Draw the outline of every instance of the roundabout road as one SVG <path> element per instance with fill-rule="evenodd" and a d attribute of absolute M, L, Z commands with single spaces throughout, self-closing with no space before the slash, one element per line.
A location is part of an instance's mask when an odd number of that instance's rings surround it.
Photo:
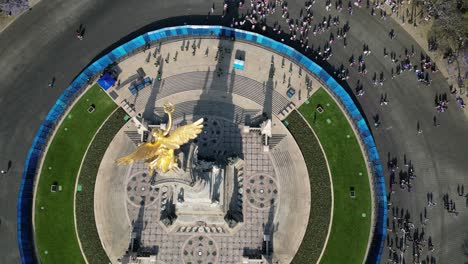
<path fill-rule="evenodd" d="M 10 159 L 13 164 L 9 172 L 0 177 L 0 263 L 19 263 L 16 235 L 16 201 L 25 159 L 30 146 L 40 124 L 60 94 L 79 72 L 104 50 L 132 32 L 143 32 L 164 25 L 152 22 L 173 17 L 179 18 L 165 20 L 167 24 L 202 23 L 212 3 L 201 0 L 180 1 L 175 0 L 151 1 L 106 0 L 98 1 L 65 1 L 51 0 L 41 2 L 6 29 L 0 36 L 0 109 L 3 119 L 0 125 L 0 166 L 5 166 Z M 441 205 L 444 192 L 456 197 L 456 185 L 467 181 L 465 177 L 468 168 L 466 160 L 468 121 L 452 99 L 448 112 L 438 115 L 440 127 L 432 127 L 432 117 L 436 114 L 433 107 L 435 93 L 448 92 L 448 85 L 440 74 L 432 74 L 433 84 L 429 87 L 418 87 L 416 78 L 411 72 L 394 79 L 389 79 L 390 73 L 389 59 L 382 56 L 384 46 L 401 54 L 405 48 L 415 44 L 417 59 L 420 50 L 412 39 L 395 24 L 390 21 L 384 22 L 377 17 L 371 17 L 368 10 L 364 8 L 351 17 L 344 13 L 340 14 L 342 23 L 349 19 L 351 27 L 346 50 L 338 43 L 334 49 L 334 57 L 328 62 L 336 66 L 341 63 L 346 64 L 352 52 L 357 57 L 362 50 L 363 39 L 374 53 L 365 59 L 370 75 L 362 77 L 351 68 L 350 86 L 354 87 L 358 78 L 363 80 L 366 93 L 360 103 L 370 124 L 374 114 L 379 113 L 383 124 L 373 132 L 384 165 L 388 153 L 402 160 L 404 154 L 414 162 L 417 176 L 415 180 L 415 192 L 409 193 L 398 190 L 392 199 L 394 204 L 409 210 L 415 223 L 419 223 L 419 213 L 423 211 L 426 204 L 426 192 L 431 191 L 438 205 L 429 210 L 430 223 L 426 229 L 426 235 L 432 235 L 436 250 L 433 254 L 439 263 L 460 263 L 465 257 L 462 251 L 463 238 L 468 236 L 468 226 L 461 223 L 468 221 L 468 215 L 464 203 L 458 202 L 459 217 L 447 214 Z M 387 79 L 384 87 L 374 87 L 369 83 L 374 71 L 378 73 L 383 70 Z M 298 17 L 300 7 L 304 7 L 304 1 L 294 0 L 288 2 L 291 15 Z M 319 18 L 329 14 L 325 12 L 323 1 L 318 1 L 313 8 L 315 17 Z M 86 28 L 84 41 L 77 40 L 74 34 L 81 22 Z M 382 108 L 379 103 L 380 93 L 388 93 L 390 107 Z M 328 39 L 329 33 L 324 33 L 321 37 L 310 38 L 314 46 L 321 45 Z M 396 28 L 397 39 L 391 42 L 387 36 L 389 28 Z M 418 136 L 416 132 L 416 124 L 420 120 L 424 133 Z M 216 1 L 216 14 L 220 14 L 222 7 L 221 1 Z M 47 86 L 53 76 L 57 79 L 52 89 Z M 214 17 L 209 21 L 221 23 L 220 19 Z M 195 14 L 201 17 L 181 17 Z M 269 24 L 276 21 L 272 18 L 268 19 Z"/>

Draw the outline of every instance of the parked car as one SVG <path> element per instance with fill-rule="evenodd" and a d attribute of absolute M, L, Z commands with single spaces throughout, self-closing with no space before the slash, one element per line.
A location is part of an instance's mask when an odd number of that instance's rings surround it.
<path fill-rule="evenodd" d="M 292 88 L 290 88 L 287 90 L 287 94 L 288 98 L 292 99 L 291 98 L 295 95 L 295 89 L 291 87 Z"/>

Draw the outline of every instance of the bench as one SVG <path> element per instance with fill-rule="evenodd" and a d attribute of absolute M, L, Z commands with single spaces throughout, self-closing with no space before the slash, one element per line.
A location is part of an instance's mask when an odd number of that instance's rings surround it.
<path fill-rule="evenodd" d="M 132 95 L 136 94 L 137 92 L 141 90 L 147 86 L 152 84 L 152 81 L 150 77 L 147 77 L 143 79 L 140 79 L 131 84 L 128 88 L 130 91 Z"/>

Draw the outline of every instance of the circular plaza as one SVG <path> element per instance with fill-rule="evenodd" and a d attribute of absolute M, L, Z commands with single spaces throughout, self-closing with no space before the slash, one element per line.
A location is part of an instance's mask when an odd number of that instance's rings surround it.
<path fill-rule="evenodd" d="M 360 262 L 367 257 L 373 241 L 380 243 L 376 225 L 383 220 L 371 203 L 379 203 L 378 194 L 373 192 L 375 172 L 367 165 L 372 157 L 362 133 L 368 128 L 356 125 L 358 115 L 351 116 L 350 103 L 331 79 L 319 75 L 315 65 L 301 59 L 295 51 L 279 42 L 276 49 L 263 44 L 259 35 L 217 27 L 188 26 L 151 32 L 120 47 L 92 64 L 76 79 L 83 83 L 79 96 L 74 96 L 67 111 L 63 113 L 47 152 L 42 161 L 34 202 L 34 224 L 36 248 L 42 263 L 52 263 L 65 257 L 57 252 L 62 247 L 51 242 L 52 237 L 74 240 L 67 249 L 85 262 L 140 263 L 274 263 L 337 261 L 343 241 L 354 241 L 349 250 L 351 260 Z M 129 164 L 117 164 L 116 160 L 156 141 L 154 131 L 176 132 L 201 119 L 199 133 L 174 150 L 175 167 L 167 171 L 150 169 L 147 164 L 152 156 L 133 161 Z M 63 148 L 77 137 L 84 143 L 76 147 L 77 162 L 60 162 Z M 71 210 L 59 209 L 61 196 L 66 194 L 74 197 Z M 55 221 L 58 214 L 68 215 L 64 222 L 58 225 L 56 234 L 44 227 Z M 77 174 L 70 179 L 74 189 L 56 175 L 69 172 L 72 167 Z M 68 229 L 68 238 L 62 235 Z M 168 103 L 172 110 L 167 112 Z"/>

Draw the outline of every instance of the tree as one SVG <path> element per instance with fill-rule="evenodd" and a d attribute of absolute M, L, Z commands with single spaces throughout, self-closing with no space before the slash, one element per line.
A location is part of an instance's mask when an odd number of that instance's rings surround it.
<path fill-rule="evenodd" d="M 463 14 L 467 9 L 467 5 L 464 1 L 454 0 L 432 0 L 429 6 L 430 10 L 434 12 L 435 16 L 435 20 L 431 29 L 431 37 L 434 38 L 442 52 L 452 52 L 457 54 L 459 50 L 464 48 L 467 44 L 468 28 L 468 18 L 465 18 Z"/>
<path fill-rule="evenodd" d="M 0 11 L 2 11 L 8 14 L 9 15 L 17 15 L 22 13 L 30 8 L 28 1 L 29 0 L 5 0 L 0 3 Z"/>

